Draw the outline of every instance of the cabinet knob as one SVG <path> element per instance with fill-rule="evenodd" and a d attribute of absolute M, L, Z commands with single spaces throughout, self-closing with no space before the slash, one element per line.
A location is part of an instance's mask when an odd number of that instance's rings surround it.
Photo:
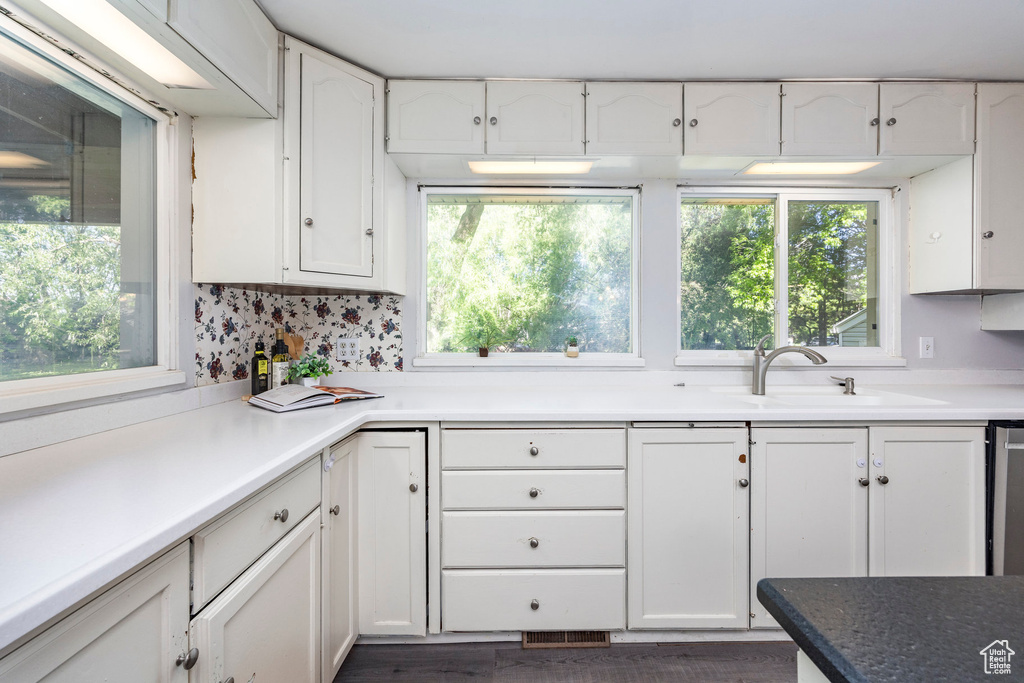
<path fill-rule="evenodd" d="M 369 228 L 365 230 L 365 234 L 369 236 L 371 236 L 375 233 L 374 232 L 373 228 Z"/>
<path fill-rule="evenodd" d="M 312 226 L 313 224 L 313 219 L 309 217 L 308 217 L 304 220 L 304 224 L 307 226 Z"/>
<path fill-rule="evenodd" d="M 889 483 L 889 478 L 885 475 L 879 475 L 879 476 L 875 478 L 878 480 L 880 484 L 885 485 Z"/>
<path fill-rule="evenodd" d="M 475 116 L 472 122 L 476 125 L 480 125 L 482 121 L 481 117 L 479 116 Z"/>
<path fill-rule="evenodd" d="M 683 121 L 679 118 L 675 118 L 673 121 L 672 125 L 675 127 L 679 127 Z"/>
<path fill-rule="evenodd" d="M 197 662 L 199 657 L 199 652 L 197 648 L 193 648 L 186 653 L 183 653 L 178 656 L 175 661 L 175 666 L 180 666 L 185 670 L 189 670 L 193 668 Z"/>
<path fill-rule="evenodd" d="M 738 483 L 741 488 L 745 488 L 749 486 L 749 482 L 747 478 L 742 478 L 738 480 Z"/>
<path fill-rule="evenodd" d="M 529 492 L 529 496 L 532 498 L 536 498 L 539 495 L 540 491 L 536 488 L 531 488 Z"/>
<path fill-rule="evenodd" d="M 532 537 L 529 539 L 529 543 L 531 547 L 532 548 L 537 548 L 539 545 L 539 541 L 536 537 Z"/>
<path fill-rule="evenodd" d="M 538 600 L 535 599 L 531 601 L 530 606 L 532 610 L 538 610 L 540 605 Z"/>
<path fill-rule="evenodd" d="M 529 454 L 532 456 L 536 456 L 540 453 L 538 447 L 534 446 L 529 449 Z"/>
<path fill-rule="evenodd" d="M 340 515 L 340 507 L 339 505 L 335 505 L 329 509 L 329 513 L 335 515 Z"/>
<path fill-rule="evenodd" d="M 870 126 L 878 126 L 881 119 L 877 118 L 873 118 L 870 122 Z"/>
<path fill-rule="evenodd" d="M 983 240 L 984 239 L 990 239 L 994 236 L 994 232 L 992 231 L 985 231 L 982 235 Z"/>
<path fill-rule="evenodd" d="M 283 523 L 287 522 L 289 512 L 287 508 L 284 508 L 280 511 L 274 513 L 273 519 L 276 521 L 280 521 Z"/>
<path fill-rule="evenodd" d="M 489 123 L 492 125 L 496 125 L 497 123 L 497 118 L 493 116 L 491 118 L 490 116 Z"/>
<path fill-rule="evenodd" d="M 692 127 L 696 127 L 698 124 L 698 120 L 696 118 L 689 120 L 689 126 Z"/>
<path fill-rule="evenodd" d="M 869 480 L 866 478 L 862 477 L 858 479 L 859 484 L 863 487 L 867 487 L 869 484 Z"/>
<path fill-rule="evenodd" d="M 414 493 L 418 491 L 418 485 L 415 483 L 413 483 L 409 485 L 409 490 Z"/>
<path fill-rule="evenodd" d="M 897 120 L 895 118 L 891 118 L 886 121 L 886 125 L 888 126 L 892 126 L 896 124 Z"/>

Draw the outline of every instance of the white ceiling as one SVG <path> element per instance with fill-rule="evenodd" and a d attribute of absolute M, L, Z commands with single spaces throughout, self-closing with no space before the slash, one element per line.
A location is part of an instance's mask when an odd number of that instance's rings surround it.
<path fill-rule="evenodd" d="M 279 29 L 388 77 L 493 77 L 619 79 L 941 78 L 997 80 L 1024 80 L 1024 0 L 258 0 Z"/>

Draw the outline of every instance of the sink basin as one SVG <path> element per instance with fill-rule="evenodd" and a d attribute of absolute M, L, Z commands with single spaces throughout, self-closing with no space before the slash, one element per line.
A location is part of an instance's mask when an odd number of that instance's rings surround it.
<path fill-rule="evenodd" d="M 902 407 L 936 405 L 943 405 L 945 401 L 900 393 L 868 389 L 858 389 L 855 395 L 843 395 L 843 388 L 837 385 L 823 386 L 768 386 L 765 396 L 751 395 L 749 387 L 715 387 L 710 390 L 715 393 L 723 394 L 742 402 L 767 407 L 815 407 L 832 408 L 878 406 Z"/>

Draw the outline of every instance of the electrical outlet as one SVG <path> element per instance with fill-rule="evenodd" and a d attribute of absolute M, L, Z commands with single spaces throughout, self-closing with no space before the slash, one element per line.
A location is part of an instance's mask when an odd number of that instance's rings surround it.
<path fill-rule="evenodd" d="M 336 352 L 336 359 L 339 361 L 358 361 L 360 354 L 360 337 L 346 337 L 339 335 L 335 346 Z"/>
<path fill-rule="evenodd" d="M 920 344 L 919 357 L 923 359 L 930 359 L 934 357 L 934 337 L 920 337 L 919 340 Z"/>

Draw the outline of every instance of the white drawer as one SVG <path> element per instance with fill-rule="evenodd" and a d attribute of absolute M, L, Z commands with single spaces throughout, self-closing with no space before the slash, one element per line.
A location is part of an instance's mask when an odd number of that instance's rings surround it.
<path fill-rule="evenodd" d="M 444 567 L 623 567 L 625 562 L 625 511 L 529 511 L 519 512 L 457 511 L 442 513 L 442 559 Z"/>
<path fill-rule="evenodd" d="M 528 469 L 559 468 L 624 468 L 626 460 L 626 434 L 624 429 L 501 430 L 447 429 L 442 432 L 442 468 L 448 469 L 521 468 Z"/>
<path fill-rule="evenodd" d="M 194 551 L 193 586 L 193 614 L 197 612 L 300 521 L 319 504 L 321 488 L 318 458 L 311 461 L 196 533 L 193 537 Z M 282 514 L 287 510 L 286 519 L 274 519 L 275 514 Z"/>
<path fill-rule="evenodd" d="M 443 570 L 442 575 L 442 629 L 448 631 L 618 630 L 625 628 L 625 569 L 558 570 L 488 570 Z M 537 609 L 531 606 L 536 600 Z"/>
<path fill-rule="evenodd" d="M 569 508 L 623 508 L 625 503 L 625 470 L 607 470 L 585 471 L 562 470 L 558 471 L 448 471 L 442 473 L 442 503 L 444 509 L 546 509 Z"/>

